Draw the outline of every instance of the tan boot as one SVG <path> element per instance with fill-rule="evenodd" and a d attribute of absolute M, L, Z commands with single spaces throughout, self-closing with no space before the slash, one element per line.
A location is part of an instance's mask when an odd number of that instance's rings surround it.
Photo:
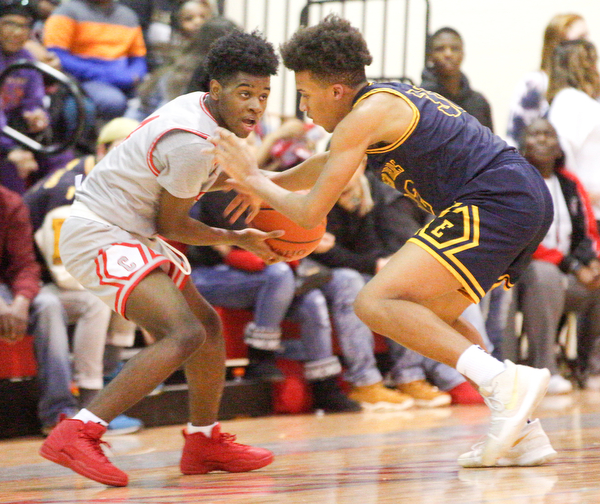
<path fill-rule="evenodd" d="M 410 382 L 397 385 L 397 389 L 401 392 L 408 395 L 414 399 L 416 406 L 430 408 L 450 405 L 452 399 L 450 394 L 441 391 L 436 387 L 425 380 L 417 380 Z"/>
<path fill-rule="evenodd" d="M 365 386 L 354 386 L 348 395 L 349 398 L 359 403 L 366 411 L 401 411 L 409 408 L 414 405 L 414 399 L 396 390 L 385 387 L 382 381 L 374 384 Z"/>

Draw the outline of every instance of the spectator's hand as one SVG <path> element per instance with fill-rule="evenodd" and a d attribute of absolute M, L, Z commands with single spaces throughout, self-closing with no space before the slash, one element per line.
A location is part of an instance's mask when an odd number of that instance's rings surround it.
<path fill-rule="evenodd" d="M 16 148 L 9 152 L 8 157 L 7 155 L 8 160 L 16 166 L 19 177 L 23 179 L 26 179 L 30 173 L 38 170 L 38 165 L 32 152 L 28 150 L 20 148 Z"/>
<path fill-rule="evenodd" d="M 38 133 L 42 131 L 47 128 L 49 124 L 49 120 L 46 113 L 43 109 L 40 108 L 30 111 L 23 112 L 23 117 L 27 123 L 28 127 L 30 133 Z"/>
<path fill-rule="evenodd" d="M 590 262 L 590 265 L 585 265 L 578 269 L 575 273 L 577 280 L 588 290 L 592 291 L 600 288 L 600 275 L 597 269 L 597 265 L 592 266 Z"/>
<path fill-rule="evenodd" d="M 18 295 L 10 306 L 4 302 L 0 302 L 0 338 L 4 339 L 10 342 L 16 342 L 22 340 L 26 333 L 28 324 L 29 308 L 29 301 L 25 298 Z"/>
<path fill-rule="evenodd" d="M 326 231 L 318 246 L 314 251 L 314 253 L 320 254 L 328 252 L 335 244 L 335 235 Z"/>
<path fill-rule="evenodd" d="M 288 139 L 301 138 L 305 135 L 306 131 L 306 127 L 304 122 L 296 118 L 290 118 L 284 121 L 277 130 L 272 133 L 276 139 Z"/>

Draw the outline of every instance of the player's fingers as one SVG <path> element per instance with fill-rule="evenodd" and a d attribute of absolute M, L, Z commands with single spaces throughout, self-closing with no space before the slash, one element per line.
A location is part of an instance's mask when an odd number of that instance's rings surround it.
<path fill-rule="evenodd" d="M 285 233 L 285 231 L 281 230 L 273 230 L 275 231 L 271 231 L 266 234 L 265 239 L 278 238 L 284 235 Z"/>

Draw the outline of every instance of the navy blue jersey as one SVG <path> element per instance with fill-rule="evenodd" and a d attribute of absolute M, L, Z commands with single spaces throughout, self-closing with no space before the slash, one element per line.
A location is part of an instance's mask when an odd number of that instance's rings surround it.
<path fill-rule="evenodd" d="M 453 204 L 463 193 L 466 184 L 491 167 L 510 158 L 523 159 L 516 151 L 457 105 L 436 93 L 403 83 L 381 83 L 367 85 L 356 95 L 354 105 L 377 92 L 391 93 L 404 100 L 413 109 L 413 119 L 407 132 L 392 144 L 374 145 L 367 150 L 369 168 L 381 174 L 382 180 L 415 201 L 423 209 L 436 215 Z"/>
<path fill-rule="evenodd" d="M 43 178 L 26 192 L 23 197 L 30 210 L 32 223 L 35 231 L 41 226 L 46 215 L 55 208 L 66 205 L 72 205 L 75 193 L 75 180 L 78 175 L 83 175 L 93 167 L 95 163 L 95 156 L 86 156 L 84 157 L 75 159 L 68 163 L 64 168 L 57 170 Z"/>

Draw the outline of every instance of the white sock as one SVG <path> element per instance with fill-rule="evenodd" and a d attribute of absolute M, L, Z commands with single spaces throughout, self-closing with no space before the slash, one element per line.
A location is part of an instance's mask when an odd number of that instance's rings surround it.
<path fill-rule="evenodd" d="M 459 358 L 456 366 L 456 370 L 471 380 L 479 386 L 487 383 L 499 374 L 505 370 L 505 364 L 486 352 L 479 345 L 472 345 L 464 351 Z"/>
<path fill-rule="evenodd" d="M 217 422 L 207 426 L 195 426 L 191 424 L 193 423 L 188 422 L 187 426 L 187 430 L 186 428 L 188 434 L 192 434 L 200 432 L 204 434 L 207 437 L 211 437 L 213 428 L 219 423 Z"/>
<path fill-rule="evenodd" d="M 84 408 L 77 413 L 73 418 L 74 419 L 80 420 L 86 423 L 90 421 L 94 423 L 98 423 L 106 427 L 108 426 L 108 423 L 98 417 L 88 410 Z"/>

